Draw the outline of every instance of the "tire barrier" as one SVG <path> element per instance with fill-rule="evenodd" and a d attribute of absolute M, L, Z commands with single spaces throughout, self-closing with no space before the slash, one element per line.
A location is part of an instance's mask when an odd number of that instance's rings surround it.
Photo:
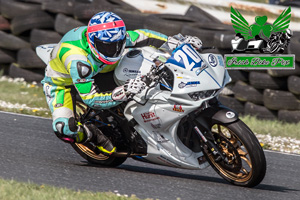
<path fill-rule="evenodd" d="M 293 76 L 289 76 L 287 81 L 288 83 L 288 90 L 294 94 L 296 95 L 300 95 L 300 77 L 298 76 L 291 75 Z"/>
<path fill-rule="evenodd" d="M 220 20 L 206 12 L 197 6 L 191 5 L 184 15 L 166 14 L 142 13 L 137 9 L 121 0 L 11 0 L 7 1 L 1 0 L 0 5 L 0 73 L 13 77 L 22 77 L 27 81 L 35 81 L 39 82 L 43 77 L 45 66 L 43 62 L 35 55 L 35 48 L 39 45 L 49 43 L 57 43 L 67 31 L 78 26 L 86 25 L 91 17 L 96 13 L 104 10 L 114 12 L 120 16 L 124 21 L 128 30 L 148 28 L 169 35 L 174 35 L 180 33 L 184 35 L 194 35 L 199 37 L 202 41 L 204 47 L 217 47 L 214 49 L 205 49 L 202 53 L 231 54 L 231 41 L 234 37 L 235 33 L 231 25 L 222 24 Z M 287 52 L 295 55 L 296 65 L 294 70 L 229 70 L 232 81 L 222 92 L 219 99 L 223 104 L 241 114 L 254 115 L 261 119 L 277 119 L 288 122 L 295 123 L 299 122 L 300 115 L 300 33 L 295 31 Z"/>
<path fill-rule="evenodd" d="M 1 1 L 1 15 L 6 18 L 11 19 L 18 16 L 30 14 L 35 12 L 36 11 L 40 11 L 41 9 L 41 5 L 28 2 L 22 2 L 15 0 L 8 0 L 4 1 L 5 0 Z"/>
<path fill-rule="evenodd" d="M 32 70 L 20 68 L 18 65 L 19 64 L 12 63 L 9 68 L 9 70 L 8 75 L 13 78 L 24 78 L 25 81 L 31 82 L 35 81 L 37 82 L 39 82 L 45 77 L 41 74 L 36 72 L 38 71 L 33 69 Z"/>
<path fill-rule="evenodd" d="M 59 13 L 58 15 L 57 13 L 55 20 L 54 29 L 57 33 L 62 34 L 62 35 L 66 33 L 70 30 L 77 27 L 82 26 L 86 25 L 85 24 L 77 20 L 72 17 L 69 17 L 63 14 Z"/>
<path fill-rule="evenodd" d="M 247 84 L 247 83 L 241 81 L 237 81 L 235 85 L 232 90 L 236 99 L 243 102 L 251 102 L 257 104 L 263 104 L 263 91 L 261 90 L 256 89 L 252 86 Z"/>
<path fill-rule="evenodd" d="M 33 48 L 22 48 L 24 49 L 20 49 L 17 53 L 17 61 L 22 69 L 23 68 L 29 69 L 34 68 L 38 69 L 39 68 L 44 69 L 44 67 L 42 67 L 44 64 L 42 60 L 38 57 L 34 50 L 31 49 Z"/>
<path fill-rule="evenodd" d="M 269 120 L 273 120 L 277 119 L 277 111 L 271 110 L 261 105 L 257 105 L 253 103 L 249 102 L 248 101 L 245 105 L 244 112 L 245 115 L 249 115 L 257 117 L 259 119 Z"/>
<path fill-rule="evenodd" d="M 219 101 L 224 105 L 229 108 L 230 108 L 235 111 L 239 114 L 244 114 L 244 103 L 231 96 L 227 96 L 221 95 L 219 97 Z"/>
<path fill-rule="evenodd" d="M 265 91 L 264 89 L 263 98 L 264 106 L 272 110 L 300 110 L 300 102 L 296 95 L 288 91 L 284 91 L 267 89 Z"/>
<path fill-rule="evenodd" d="M 287 89 L 287 80 L 286 78 L 274 77 L 266 73 L 259 72 L 255 71 L 251 71 L 249 74 L 249 82 L 254 88 L 259 89 L 272 89 L 276 90 Z"/>
<path fill-rule="evenodd" d="M 54 13 L 60 13 L 68 15 L 72 15 L 73 13 L 74 6 L 75 2 L 75 0 L 43 0 L 42 3 L 42 10 L 48 11 Z"/>
<path fill-rule="evenodd" d="M 61 39 L 62 37 L 63 36 L 58 33 L 54 31 L 50 30 L 34 29 L 32 29 L 30 35 L 30 43 L 33 50 L 35 50 L 36 47 L 42 44 L 58 43 Z"/>
<path fill-rule="evenodd" d="M 213 24 L 222 24 L 222 22 L 213 16 L 196 6 L 192 5 L 191 5 L 185 14 L 185 16 L 193 18 L 200 22 L 209 23 L 213 22 Z"/>
<path fill-rule="evenodd" d="M 2 16 L 0 14 L 0 30 L 10 30 L 10 25 L 9 21 Z"/>
<path fill-rule="evenodd" d="M 182 30 L 183 26 L 192 25 L 198 22 L 194 19 L 190 17 L 180 15 L 172 14 L 153 14 L 146 18 L 144 22 L 144 26 L 146 29 L 150 29 L 152 30 L 161 32 L 167 35 L 174 35 L 180 33 L 187 34 Z M 190 34 L 193 35 L 197 36 L 197 34 Z"/>
<path fill-rule="evenodd" d="M 26 31 L 28 31 L 35 28 L 44 28 L 53 29 L 54 27 L 54 18 L 50 15 L 47 13 L 43 11 L 35 11 L 35 12 L 28 14 L 24 15 L 20 15 L 13 18 L 11 22 L 11 30 L 14 35 L 18 35 Z"/>
<path fill-rule="evenodd" d="M 298 123 L 300 120 L 300 112 L 299 110 L 295 111 L 285 110 L 281 110 L 279 111 L 278 112 L 278 120 L 279 120 L 291 123 Z"/>
<path fill-rule="evenodd" d="M 0 59 L 2 63 L 12 63 L 16 61 L 16 57 L 15 52 L 9 50 L 1 49 L 0 50 Z"/>

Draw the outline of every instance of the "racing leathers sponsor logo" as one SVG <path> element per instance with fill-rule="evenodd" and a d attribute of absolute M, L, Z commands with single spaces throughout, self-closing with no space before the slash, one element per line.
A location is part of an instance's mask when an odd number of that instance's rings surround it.
<path fill-rule="evenodd" d="M 77 79 L 78 84 L 79 83 L 84 83 L 88 81 L 85 79 Z"/>
<path fill-rule="evenodd" d="M 181 105 L 174 105 L 173 111 L 180 112 L 184 112 L 184 110 L 183 110 Z"/>
<path fill-rule="evenodd" d="M 57 105 L 56 103 L 54 107 L 57 108 L 62 107 L 64 105 L 61 103 L 57 103 Z"/>
<path fill-rule="evenodd" d="M 48 105 L 50 105 L 50 103 L 53 99 L 54 98 L 51 94 L 51 88 L 52 88 L 49 84 L 45 83 L 44 86 L 44 91 L 46 98 L 46 102 L 47 100 Z"/>
<path fill-rule="evenodd" d="M 144 121 L 144 122 L 148 122 L 156 120 L 159 120 L 160 118 L 156 116 L 154 112 L 148 112 L 146 113 L 142 113 L 141 115 Z"/>
<path fill-rule="evenodd" d="M 103 101 L 99 100 L 94 101 L 95 104 L 104 104 L 109 103 L 114 101 L 112 100 L 101 100 Z"/>

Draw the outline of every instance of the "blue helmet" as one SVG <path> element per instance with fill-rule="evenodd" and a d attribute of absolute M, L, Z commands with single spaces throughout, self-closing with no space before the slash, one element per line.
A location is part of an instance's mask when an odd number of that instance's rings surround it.
<path fill-rule="evenodd" d="M 94 15 L 90 20 L 88 24 L 87 33 L 87 40 L 90 48 L 95 57 L 101 61 L 106 64 L 113 64 L 117 62 L 120 58 L 125 48 L 126 40 L 126 29 L 124 21 L 117 15 L 115 13 L 103 11 Z"/>

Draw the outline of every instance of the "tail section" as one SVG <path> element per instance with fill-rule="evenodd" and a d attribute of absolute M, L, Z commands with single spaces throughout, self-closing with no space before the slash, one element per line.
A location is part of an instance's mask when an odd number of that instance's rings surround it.
<path fill-rule="evenodd" d="M 45 44 L 43 45 L 37 46 L 36 48 L 36 52 L 39 57 L 40 58 L 41 58 L 43 62 L 47 65 L 49 63 L 50 59 L 50 53 L 51 53 L 53 49 L 57 44 Z"/>

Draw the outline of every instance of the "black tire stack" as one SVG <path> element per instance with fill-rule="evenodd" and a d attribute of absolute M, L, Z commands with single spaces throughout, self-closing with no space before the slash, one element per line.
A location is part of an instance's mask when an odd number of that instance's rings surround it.
<path fill-rule="evenodd" d="M 39 45 L 49 43 L 57 43 L 68 30 L 82 25 L 86 25 L 91 17 L 96 13 L 104 10 L 116 12 L 124 20 L 128 30 L 141 29 L 145 28 L 163 33 L 167 35 L 173 35 L 179 33 L 197 36 L 202 40 L 203 46 L 208 47 L 214 46 L 215 48 L 203 51 L 224 54 L 231 53 L 231 41 L 234 37 L 235 33 L 231 25 L 222 24 L 218 19 L 196 6 L 190 6 L 185 15 L 165 14 L 152 14 L 142 13 L 132 6 L 125 3 L 121 0 L 67 0 L 1 0 L 0 5 L 0 69 L 6 75 L 13 77 L 22 77 L 28 81 L 39 81 L 43 78 L 45 66 L 35 53 L 35 48 Z M 229 73 L 232 78 L 232 82 L 226 87 L 220 97 L 220 101 L 224 104 L 242 114 L 247 114 L 254 115 L 262 119 L 278 119 L 290 122 L 298 122 L 300 117 L 300 102 L 299 98 L 300 92 L 300 33 L 294 32 L 288 52 L 295 55 L 296 61 L 296 70 L 267 70 L 263 71 L 239 70 L 230 70 Z"/>

